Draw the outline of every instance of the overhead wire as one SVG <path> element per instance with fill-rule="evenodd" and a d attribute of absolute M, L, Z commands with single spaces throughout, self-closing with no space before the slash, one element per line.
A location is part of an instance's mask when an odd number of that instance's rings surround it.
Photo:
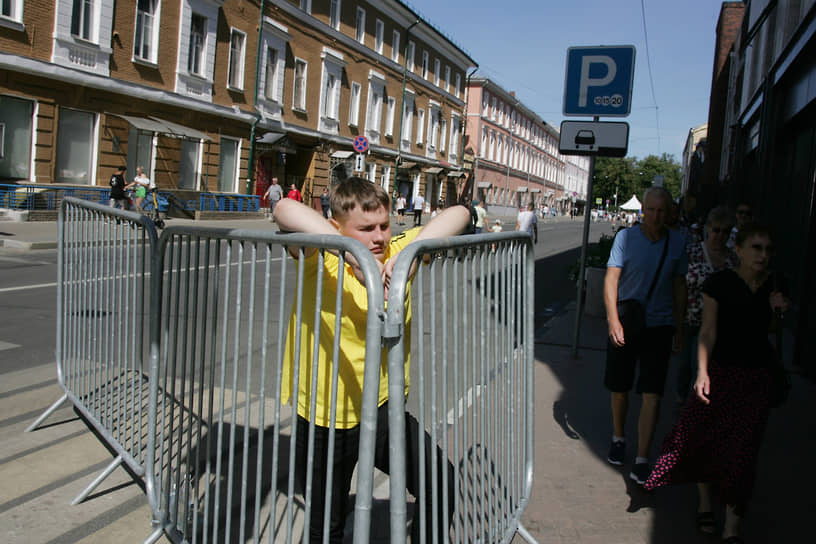
<path fill-rule="evenodd" d="M 643 24 L 644 39 L 646 51 L 648 73 L 650 82 L 652 96 L 655 112 L 658 149 L 658 155 L 662 155 L 661 148 L 659 113 L 659 108 L 657 103 L 651 66 L 649 44 L 648 40 L 646 19 L 645 12 L 645 0 L 641 0 L 642 26 Z"/>

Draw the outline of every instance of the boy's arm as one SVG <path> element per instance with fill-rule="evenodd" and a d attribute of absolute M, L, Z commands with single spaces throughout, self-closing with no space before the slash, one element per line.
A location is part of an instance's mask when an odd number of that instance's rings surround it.
<path fill-rule="evenodd" d="M 289 232 L 298 232 L 310 234 L 319 234 L 340 235 L 337 230 L 322 214 L 298 201 L 286 198 L 280 200 L 274 209 L 273 216 L 282 231 Z M 308 257 L 316 253 L 316 248 L 304 248 L 304 256 Z M 298 256 L 298 248 L 290 248 L 289 252 L 294 257 Z"/>

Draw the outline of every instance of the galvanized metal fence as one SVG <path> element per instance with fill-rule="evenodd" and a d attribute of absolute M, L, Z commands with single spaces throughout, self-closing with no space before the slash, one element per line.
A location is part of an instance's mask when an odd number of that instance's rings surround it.
<path fill-rule="evenodd" d="M 343 292 L 343 274 L 333 283 L 323 265 L 333 258 L 342 272 L 346 267 L 346 255 L 352 255 L 364 275 L 368 310 L 364 333 L 366 344 L 359 455 L 354 530 L 354 542 L 367 542 L 370 522 L 374 437 L 376 430 L 384 299 L 379 271 L 371 253 L 359 242 L 339 236 L 282 235 L 259 231 L 170 227 L 163 232 L 154 263 L 154 276 L 163 278 L 153 293 L 153 335 L 146 487 L 155 522 L 150 542 L 165 534 L 174 542 L 309 541 L 310 521 L 317 516 L 324 520 L 323 539 L 328 540 L 330 499 L 324 512 L 312 510 L 315 431 L 314 417 L 306 427 L 295 423 L 298 402 L 308 405 L 310 414 L 317 412 L 318 376 L 330 375 L 331 389 L 327 481 L 332 482 L 340 345 L 340 320 L 347 318 Z M 301 354 L 301 326 L 289 327 L 290 323 L 314 323 L 313 349 Z M 310 392 L 304 400 L 299 393 L 300 379 L 310 382 Z M 332 348 L 320 358 L 318 348 L 327 335 Z M 292 342 L 292 356 L 285 357 L 285 342 Z M 325 495 L 333 495 L 330 484 Z M 301 365 L 309 367 L 302 375 Z"/>
<path fill-rule="evenodd" d="M 412 488 L 419 505 L 415 509 L 413 535 L 422 541 L 509 542 L 517 532 L 530 541 L 535 541 L 521 523 L 521 516 L 530 499 L 533 471 L 533 296 L 534 260 L 531 240 L 526 234 L 504 233 L 422 241 L 410 245 L 400 254 L 391 279 L 385 335 L 389 344 L 389 389 L 391 542 L 406 541 L 406 488 Z M 405 387 L 403 368 L 410 355 L 411 386 L 407 415 L 403 404 Z M 409 433 L 393 432 L 408 426 Z M 406 434 L 416 442 L 406 444 Z M 411 300 L 411 316 L 406 301 Z"/>
<path fill-rule="evenodd" d="M 143 216 L 67 196 L 62 202 L 58 225 L 57 342 L 56 349 L 57 377 L 65 394 L 25 430 L 30 431 L 36 428 L 64 402 L 69 401 L 117 455 L 108 467 L 75 498 L 74 504 L 80 502 L 117 467 L 124 462 L 137 476 L 145 473 L 144 449 L 147 439 L 147 407 L 149 332 L 146 321 L 150 300 L 150 271 L 157 235 L 153 223 Z"/>

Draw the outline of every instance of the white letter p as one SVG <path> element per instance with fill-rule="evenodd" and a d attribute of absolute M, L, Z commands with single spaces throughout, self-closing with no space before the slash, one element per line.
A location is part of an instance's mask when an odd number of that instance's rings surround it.
<path fill-rule="evenodd" d="M 582 57 L 582 63 L 579 90 L 579 94 L 578 107 L 586 107 L 587 103 L 587 92 L 589 87 L 595 87 L 604 86 L 612 82 L 616 74 L 616 63 L 611 57 L 604 55 L 592 55 Z M 590 67 L 593 63 L 606 65 L 607 69 L 607 74 L 601 78 L 589 78 Z"/>

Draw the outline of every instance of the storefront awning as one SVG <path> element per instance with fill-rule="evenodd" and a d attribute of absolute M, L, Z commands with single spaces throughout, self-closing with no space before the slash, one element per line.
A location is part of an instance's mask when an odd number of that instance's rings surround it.
<path fill-rule="evenodd" d="M 402 169 L 411 169 L 417 166 L 415 162 L 404 162 L 398 166 Z"/>
<path fill-rule="evenodd" d="M 542 190 L 538 188 L 534 188 L 529 190 L 530 193 L 540 193 L 541 191 Z"/>
<path fill-rule="evenodd" d="M 443 169 L 439 167 L 432 167 L 422 170 L 426 173 L 435 175 L 440 173 Z"/>
<path fill-rule="evenodd" d="M 466 175 L 464 171 L 460 170 L 456 171 L 452 171 L 448 172 L 447 177 L 451 177 L 460 178 L 465 176 Z"/>
<path fill-rule="evenodd" d="M 265 144 L 270 145 L 274 144 L 278 142 L 285 137 L 284 133 L 271 132 L 267 132 L 256 139 L 256 143 L 261 144 Z"/>
<path fill-rule="evenodd" d="M 478 182 L 477 184 L 477 188 L 490 188 L 492 187 L 492 183 L 488 182 Z"/>
<path fill-rule="evenodd" d="M 354 154 L 352 151 L 338 150 L 339 151 L 334 151 L 330 156 L 331 158 L 346 159 L 350 157 Z"/>
<path fill-rule="evenodd" d="M 516 192 L 521 193 L 525 193 L 528 191 L 528 187 L 518 187 L 516 190 Z"/>
<path fill-rule="evenodd" d="M 177 138 L 186 138 L 200 140 L 211 141 L 211 138 L 202 132 L 191 128 L 168 121 L 154 117 L 145 117 L 130 116 L 118 114 L 108 114 L 124 119 L 139 130 L 157 133 Z"/>

